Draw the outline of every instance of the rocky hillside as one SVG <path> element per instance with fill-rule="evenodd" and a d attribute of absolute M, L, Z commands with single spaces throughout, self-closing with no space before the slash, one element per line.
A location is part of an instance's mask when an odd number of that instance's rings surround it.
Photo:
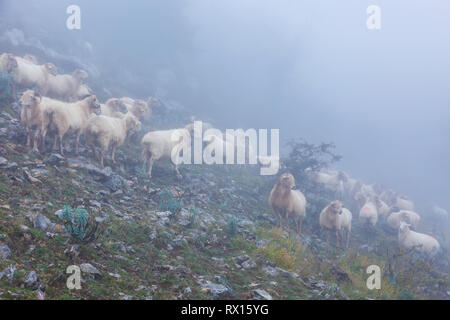
<path fill-rule="evenodd" d="M 411 253 L 398 251 L 396 234 L 381 227 L 374 230 L 360 229 L 354 212 L 354 225 L 349 250 L 344 250 L 321 240 L 317 224 L 321 204 L 330 200 L 329 195 L 312 193 L 303 189 L 309 202 L 303 237 L 276 228 L 276 219 L 267 204 L 267 197 L 276 177 L 260 177 L 256 168 L 235 166 L 185 166 L 180 169 L 184 179 L 177 180 L 169 164 L 156 163 L 151 181 L 146 178 L 141 168 L 139 148 L 137 144 L 124 147 L 116 154 L 117 165 L 100 170 L 88 151 L 81 148 L 81 155 L 76 157 L 69 151 L 66 156 L 30 154 L 24 145 L 24 132 L 18 122 L 18 105 L 3 103 L 0 107 L 0 299 L 283 299 L 450 299 L 449 257 L 446 251 L 431 263 Z M 68 233 L 61 213 L 64 206 L 86 209 L 90 217 L 89 224 L 99 227 L 91 239 L 84 241 Z M 368 290 L 366 268 L 374 263 L 382 268 L 381 290 Z M 80 266 L 82 273 L 82 289 L 70 291 L 66 285 L 68 275 L 65 270 L 71 265 Z M 183 120 L 167 118 L 163 121 L 154 121 L 168 128 L 178 126 Z"/>

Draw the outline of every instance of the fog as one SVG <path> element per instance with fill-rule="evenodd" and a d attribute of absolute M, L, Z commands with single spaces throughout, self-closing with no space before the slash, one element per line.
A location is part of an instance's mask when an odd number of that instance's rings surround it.
<path fill-rule="evenodd" d="M 85 67 L 94 79 L 100 79 L 111 93 L 124 88 L 137 96 L 153 95 L 178 101 L 203 117 L 211 117 L 220 128 L 279 128 L 282 143 L 291 138 L 302 137 L 311 142 L 334 142 L 343 158 L 338 167 L 368 183 L 381 183 L 411 197 L 423 208 L 435 202 L 446 208 L 450 208 L 450 89 L 450 2 L 443 0 L 399 0 L 395 1 L 379 0 L 324 0 L 318 1 L 270 0 L 210 1 L 203 0 L 125 1 L 23 1 L 1 0 L 0 5 L 0 48 L 12 50 L 16 47 L 38 55 L 63 59 Z M 68 30 L 65 25 L 67 17 L 66 9 L 69 4 L 79 4 L 82 14 L 82 30 Z M 366 8 L 372 4 L 381 6 L 381 30 L 368 30 L 366 26 Z"/>

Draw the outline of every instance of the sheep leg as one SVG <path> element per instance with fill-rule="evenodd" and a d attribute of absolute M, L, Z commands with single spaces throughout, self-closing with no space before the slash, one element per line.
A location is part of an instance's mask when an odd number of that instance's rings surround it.
<path fill-rule="evenodd" d="M 93 158 L 96 160 L 98 160 L 97 153 L 96 155 L 96 150 L 94 145 L 89 146 L 91 147 L 91 150 L 93 154 Z"/>
<path fill-rule="evenodd" d="M 282 231 L 282 217 L 280 211 L 281 210 L 274 210 L 278 217 L 279 223 L 279 227 Z"/>
<path fill-rule="evenodd" d="M 59 135 L 59 147 L 60 155 L 63 156 L 64 156 L 63 145 L 63 137 L 60 133 Z"/>
<path fill-rule="evenodd" d="M 336 246 L 339 247 L 339 233 L 337 229 L 335 230 L 336 242 Z"/>
<path fill-rule="evenodd" d="M 52 150 L 56 150 L 57 148 L 57 140 L 58 136 L 56 135 L 54 135 Z"/>
<path fill-rule="evenodd" d="M 41 137 L 42 152 L 44 153 L 46 152 L 45 139 L 47 131 L 46 129 L 41 129 L 41 135 L 40 139 Z"/>
<path fill-rule="evenodd" d="M 101 149 L 99 153 L 100 153 L 100 163 L 101 169 L 104 169 L 104 154 L 105 154 L 104 150 Z"/>
<path fill-rule="evenodd" d="M 14 82 L 12 82 L 11 85 L 11 93 L 14 100 L 14 101 L 18 100 L 16 98 L 16 91 Z"/>
<path fill-rule="evenodd" d="M 153 159 L 151 156 L 148 160 L 148 164 L 149 162 L 147 171 L 148 173 L 148 177 L 151 178 L 152 170 L 153 163 Z"/>
<path fill-rule="evenodd" d="M 286 211 L 285 215 L 286 219 L 286 228 L 289 234 L 289 213 Z"/>
<path fill-rule="evenodd" d="M 326 233 L 326 241 L 328 245 L 329 242 L 329 231 L 327 228 Z"/>
<path fill-rule="evenodd" d="M 78 131 L 76 135 L 75 146 L 75 154 L 78 155 L 79 153 L 79 140 L 81 135 L 81 131 Z"/>
<path fill-rule="evenodd" d="M 348 248 L 349 244 L 350 231 L 348 229 L 347 231 L 347 235 L 346 244 L 346 248 Z"/>
<path fill-rule="evenodd" d="M 303 216 L 300 216 L 299 219 L 300 220 L 299 223 L 299 229 L 298 233 L 301 234 L 302 230 Z"/>
<path fill-rule="evenodd" d="M 116 163 L 115 158 L 116 146 L 113 146 L 112 148 L 112 152 L 111 159 L 114 164 Z"/>
<path fill-rule="evenodd" d="M 299 223 L 298 219 L 295 218 L 294 221 L 295 219 L 296 226 L 297 234 L 300 234 Z M 299 219 L 301 219 L 300 216 Z"/>
<path fill-rule="evenodd" d="M 33 147 L 32 152 L 39 152 L 38 147 L 38 139 L 39 133 L 40 132 L 36 131 L 33 137 Z"/>
<path fill-rule="evenodd" d="M 29 127 L 26 127 L 27 140 L 26 145 L 28 147 L 30 147 L 31 143 L 31 138 L 30 131 Z"/>

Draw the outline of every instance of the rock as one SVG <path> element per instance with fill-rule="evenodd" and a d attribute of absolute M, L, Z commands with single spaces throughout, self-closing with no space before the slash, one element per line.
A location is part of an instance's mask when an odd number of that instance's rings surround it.
<path fill-rule="evenodd" d="M 0 167 L 6 166 L 8 164 L 8 160 L 0 156 Z"/>
<path fill-rule="evenodd" d="M 45 216 L 39 213 L 38 213 L 34 221 L 34 228 L 38 229 L 42 231 L 52 231 L 54 228 L 54 224 Z"/>
<path fill-rule="evenodd" d="M 66 159 L 62 156 L 59 154 L 51 154 L 46 160 L 45 162 L 50 165 L 58 165 L 62 164 L 66 162 Z"/>
<path fill-rule="evenodd" d="M 59 211 L 58 209 L 55 213 L 55 214 L 59 219 L 63 219 L 63 211 L 61 208 Z"/>
<path fill-rule="evenodd" d="M 124 179 L 120 176 L 116 174 L 112 173 L 108 179 L 103 183 L 104 185 L 105 186 L 109 188 L 112 192 L 115 192 L 122 189 L 123 187 L 128 188 L 128 185 Z"/>
<path fill-rule="evenodd" d="M 186 294 L 190 294 L 192 291 L 190 287 L 186 287 L 188 288 L 185 288 L 184 293 Z"/>
<path fill-rule="evenodd" d="M 89 263 L 83 263 L 85 264 L 81 264 L 80 267 L 81 271 L 85 273 L 101 275 L 101 272 L 91 264 Z"/>
<path fill-rule="evenodd" d="M 255 262 L 247 255 L 243 255 L 235 258 L 237 264 L 241 266 L 242 268 L 247 269 L 251 269 L 256 267 L 257 266 Z"/>
<path fill-rule="evenodd" d="M 90 200 L 89 203 L 93 206 L 98 207 L 96 208 L 100 208 L 102 207 L 101 203 L 95 200 Z"/>
<path fill-rule="evenodd" d="M 267 266 L 262 269 L 266 274 L 267 274 L 271 276 L 277 276 L 279 273 L 277 269 L 273 267 L 269 266 Z"/>
<path fill-rule="evenodd" d="M 241 265 L 244 269 L 251 269 L 256 267 L 257 266 L 255 262 L 251 259 L 248 260 L 243 262 Z"/>
<path fill-rule="evenodd" d="M 26 286 L 34 290 L 37 290 L 39 286 L 38 282 L 38 278 L 39 278 L 36 272 L 35 271 L 31 271 L 28 275 L 25 281 Z"/>
<path fill-rule="evenodd" d="M 3 269 L 2 275 L 0 278 L 0 280 L 2 276 L 6 276 L 7 279 L 11 281 L 14 279 L 17 269 L 15 265 L 11 265 L 4 270 Z"/>
<path fill-rule="evenodd" d="M 204 284 L 201 286 L 203 290 L 206 290 L 211 292 L 213 296 L 218 296 L 225 293 L 229 291 L 229 289 L 225 286 L 221 284 L 216 284 L 209 282 L 205 284 Z"/>
<path fill-rule="evenodd" d="M 253 289 L 254 296 L 255 294 L 255 299 L 260 299 L 269 300 L 273 300 L 272 296 L 264 290 L 260 289 L 255 289 L 254 291 Z"/>
<path fill-rule="evenodd" d="M 11 255 L 11 251 L 7 244 L 3 244 L 5 243 L 0 243 L 0 260 L 7 259 L 9 259 Z"/>
<path fill-rule="evenodd" d="M 12 171 L 16 170 L 18 168 L 18 164 L 15 162 L 11 162 L 13 163 L 9 163 L 5 166 L 4 167 L 4 168 L 9 170 Z"/>

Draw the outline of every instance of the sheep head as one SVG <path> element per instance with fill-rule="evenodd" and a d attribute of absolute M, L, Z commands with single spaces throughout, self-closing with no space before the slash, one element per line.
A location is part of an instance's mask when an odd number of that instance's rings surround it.
<path fill-rule="evenodd" d="M 152 97 L 150 97 L 147 101 L 147 105 L 151 108 L 157 108 L 161 106 L 160 101 Z"/>
<path fill-rule="evenodd" d="M 145 113 L 149 111 L 149 110 L 148 106 L 146 102 L 142 100 L 135 100 L 133 104 L 133 110 L 134 115 L 138 117 L 138 118 L 142 117 Z"/>
<path fill-rule="evenodd" d="M 411 225 L 403 221 L 401 222 L 400 223 L 399 227 L 399 231 L 400 235 L 402 233 L 408 232 L 410 230 L 409 228 Z"/>
<path fill-rule="evenodd" d="M 7 54 L 6 59 L 6 72 L 11 72 L 15 71 L 18 67 L 18 65 L 17 61 L 13 55 L 11 54 Z"/>
<path fill-rule="evenodd" d="M 280 186 L 286 189 L 294 189 L 296 186 L 295 179 L 293 175 L 289 173 L 285 173 L 281 175 L 278 181 L 278 182 Z"/>
<path fill-rule="evenodd" d="M 96 96 L 94 95 L 90 95 L 84 99 L 87 103 L 90 113 L 95 113 L 96 115 L 100 115 L 101 113 L 101 106 Z"/>
<path fill-rule="evenodd" d="M 141 123 L 134 115 L 128 114 L 125 118 L 126 125 L 127 131 L 128 133 L 133 134 L 137 133 L 141 131 Z"/>
<path fill-rule="evenodd" d="M 111 98 L 105 103 L 108 105 L 113 108 L 114 112 L 120 112 L 125 113 L 128 111 L 126 105 L 120 99 L 116 98 Z"/>
<path fill-rule="evenodd" d="M 30 54 L 26 54 L 23 56 L 23 60 L 24 59 L 34 64 L 38 64 L 38 62 L 35 56 L 34 56 Z"/>
<path fill-rule="evenodd" d="M 86 71 L 79 69 L 78 69 L 73 72 L 72 76 L 77 79 L 80 80 L 88 78 L 88 73 Z"/>
<path fill-rule="evenodd" d="M 32 90 L 26 90 L 22 95 L 21 100 L 20 98 L 20 103 L 22 107 L 31 107 L 35 106 L 41 102 L 42 100 L 42 96 L 38 93 Z"/>
<path fill-rule="evenodd" d="M 52 63 L 48 63 L 44 64 L 44 66 L 47 71 L 50 74 L 54 76 L 56 76 L 58 74 L 57 67 Z"/>
<path fill-rule="evenodd" d="M 341 202 L 339 200 L 335 200 L 331 202 L 329 206 L 329 211 L 330 209 L 331 213 L 338 215 L 336 214 L 342 214 L 342 210 L 343 206 Z"/>

